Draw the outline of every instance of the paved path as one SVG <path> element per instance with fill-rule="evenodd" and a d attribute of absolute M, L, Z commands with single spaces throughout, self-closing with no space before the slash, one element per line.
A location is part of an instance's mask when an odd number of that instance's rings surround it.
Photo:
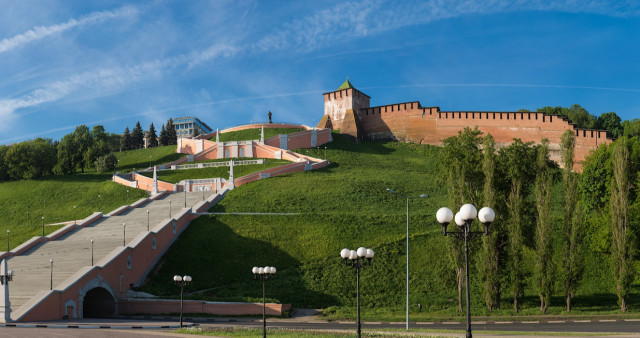
<path fill-rule="evenodd" d="M 87 226 L 70 232 L 54 241 L 40 243 L 25 253 L 8 259 L 8 268 L 15 271 L 14 279 L 10 284 L 10 299 L 12 308 L 14 312 L 41 290 L 49 290 L 52 278 L 54 288 L 85 266 L 91 266 L 92 247 L 90 239 L 94 240 L 93 248 L 94 262 L 96 264 L 115 249 L 123 247 L 123 240 L 127 243 L 143 232 L 147 231 L 148 223 L 151 229 L 160 222 L 178 214 L 185 204 L 185 193 L 164 195 L 161 199 L 149 202 L 138 208 L 129 210 L 122 215 L 106 217 Z M 202 192 L 186 193 L 187 204 L 189 208 L 202 201 Z M 52 270 L 50 259 L 54 259 Z"/>

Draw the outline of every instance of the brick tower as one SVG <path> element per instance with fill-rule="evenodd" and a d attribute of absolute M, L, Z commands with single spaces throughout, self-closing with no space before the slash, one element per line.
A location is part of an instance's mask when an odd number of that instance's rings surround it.
<path fill-rule="evenodd" d="M 359 132 L 359 110 L 370 107 L 370 97 L 358 90 L 352 85 L 348 78 L 343 83 L 336 91 L 324 93 L 324 115 L 317 127 L 323 128 L 340 129 L 341 133 L 353 136 L 358 139 L 362 136 Z"/>

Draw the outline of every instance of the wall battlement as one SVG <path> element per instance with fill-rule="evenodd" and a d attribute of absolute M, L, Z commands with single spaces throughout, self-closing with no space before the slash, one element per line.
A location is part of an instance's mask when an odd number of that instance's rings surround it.
<path fill-rule="evenodd" d="M 419 101 L 415 101 L 370 107 L 369 102 L 370 97 L 354 88 L 351 87 L 324 94 L 325 108 L 325 124 L 317 126 L 323 128 L 341 129 L 341 133 L 349 135 L 358 140 L 366 140 L 387 139 L 424 144 L 441 145 L 443 140 L 457 134 L 466 127 L 476 127 L 485 134 L 492 134 L 498 147 L 508 146 L 516 138 L 526 142 L 540 143 L 545 137 L 550 143 L 550 156 L 553 161 L 560 162 L 560 142 L 562 134 L 567 130 L 572 130 L 576 136 L 576 147 L 575 152 L 576 170 L 580 171 L 582 162 L 589 152 L 604 143 L 611 143 L 613 140 L 605 130 L 584 129 L 580 128 L 563 116 L 545 114 L 541 112 L 456 111 L 441 111 L 439 107 L 423 107 Z M 354 105 L 352 98 L 365 97 L 366 101 L 362 100 Z"/>

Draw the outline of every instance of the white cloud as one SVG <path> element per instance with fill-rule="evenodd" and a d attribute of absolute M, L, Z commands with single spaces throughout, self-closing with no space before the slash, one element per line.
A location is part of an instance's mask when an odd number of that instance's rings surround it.
<path fill-rule="evenodd" d="M 108 11 L 94 12 L 76 19 L 71 19 L 66 22 L 49 26 L 37 26 L 23 33 L 0 41 L 0 54 L 10 51 L 23 45 L 34 41 L 39 40 L 51 35 L 60 33 L 72 28 L 101 22 L 110 19 L 134 16 L 138 12 L 136 8 L 129 6 L 125 6 L 113 11 Z"/>

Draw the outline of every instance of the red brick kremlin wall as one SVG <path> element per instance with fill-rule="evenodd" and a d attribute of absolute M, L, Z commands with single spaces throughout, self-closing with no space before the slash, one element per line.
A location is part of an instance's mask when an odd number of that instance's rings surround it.
<path fill-rule="evenodd" d="M 601 144 L 613 142 L 604 130 L 578 129 L 564 117 L 553 115 L 548 115 L 538 112 L 484 112 L 462 111 L 450 112 L 440 111 L 439 107 L 422 107 L 418 101 L 372 107 L 356 107 L 360 105 L 369 103 L 369 97 L 352 88 L 324 94 L 325 104 L 325 115 L 329 115 L 334 129 L 340 129 L 342 122 L 348 119 L 348 109 L 352 109 L 356 112 L 358 129 L 356 136 L 360 139 L 392 139 L 404 142 L 412 142 L 422 144 L 441 145 L 445 138 L 456 135 L 466 127 L 478 127 L 485 135 L 489 133 L 493 136 L 499 148 L 511 143 L 515 137 L 525 142 L 532 141 L 538 145 L 544 137 L 550 141 L 550 158 L 560 164 L 560 141 L 562 133 L 566 130 L 571 130 L 576 136 L 575 169 L 581 172 L 581 164 L 587 154 Z M 345 124 L 345 130 L 341 130 L 342 133 L 353 134 L 353 130 L 347 130 Z M 352 103 L 353 108 L 348 108 L 352 101 L 358 101 L 357 105 Z"/>

